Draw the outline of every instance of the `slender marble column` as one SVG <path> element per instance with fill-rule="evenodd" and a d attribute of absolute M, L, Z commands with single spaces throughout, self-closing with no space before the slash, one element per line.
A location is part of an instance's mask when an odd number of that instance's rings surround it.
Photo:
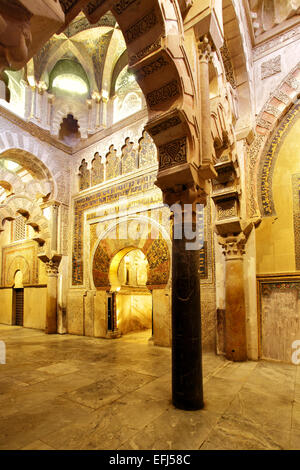
<path fill-rule="evenodd" d="M 51 232 L 52 230 L 51 237 L 51 248 L 53 251 L 57 251 L 58 247 L 58 216 L 60 203 L 53 203 L 52 208 L 52 223 Z"/>
<path fill-rule="evenodd" d="M 213 152 L 211 130 L 211 122 L 210 99 L 209 67 L 209 63 L 211 58 L 212 47 L 206 35 L 200 39 L 198 44 L 200 71 L 200 91 L 199 95 L 201 100 L 201 126 L 202 156 L 202 164 L 213 164 Z"/>
<path fill-rule="evenodd" d="M 242 233 L 239 237 L 228 237 L 223 245 L 226 262 L 226 305 L 225 328 L 225 351 L 227 359 L 232 361 L 239 362 L 247 360 L 246 314 L 245 297 L 244 283 L 243 258 L 245 241 L 245 237 Z"/>
<path fill-rule="evenodd" d="M 183 222 L 177 221 L 175 216 L 173 231 L 172 256 L 172 377 L 173 403 L 177 408 L 187 410 L 197 410 L 203 408 L 202 359 L 201 328 L 200 285 L 200 257 L 199 250 L 187 250 L 186 244 L 192 241 L 185 238 Z M 176 239 L 174 235 L 182 232 L 182 239 Z M 192 226 L 194 233 L 196 230 L 196 224 L 192 222 Z"/>
<path fill-rule="evenodd" d="M 62 256 L 60 255 L 55 255 L 51 258 L 46 255 L 40 255 L 39 258 L 44 262 L 46 266 L 47 280 L 47 292 L 46 315 L 46 323 L 45 330 L 46 334 L 53 334 L 57 333 L 57 299 L 58 285 L 57 287 L 58 279 L 58 272 L 59 266 Z"/>

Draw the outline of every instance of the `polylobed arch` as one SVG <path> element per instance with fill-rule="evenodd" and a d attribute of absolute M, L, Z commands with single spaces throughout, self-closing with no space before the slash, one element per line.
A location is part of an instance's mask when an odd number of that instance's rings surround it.
<path fill-rule="evenodd" d="M 82 112 L 80 112 L 80 108 L 76 109 L 76 104 L 67 103 L 63 106 L 56 109 L 53 119 L 52 126 L 52 134 L 59 136 L 61 126 L 64 121 L 64 119 L 68 119 L 68 115 L 72 115 L 74 120 L 78 121 L 78 129 L 82 136 L 87 135 L 88 127 L 88 120 L 86 114 Z"/>

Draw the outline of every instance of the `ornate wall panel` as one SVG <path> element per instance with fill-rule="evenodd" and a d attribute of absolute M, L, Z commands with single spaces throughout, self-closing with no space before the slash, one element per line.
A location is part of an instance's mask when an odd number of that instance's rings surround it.
<path fill-rule="evenodd" d="M 295 249 L 295 258 L 296 270 L 300 270 L 300 174 L 296 174 L 292 176 L 293 198 L 293 207 L 294 227 Z"/>
<path fill-rule="evenodd" d="M 295 123 L 300 117 L 300 103 L 297 103 L 289 112 L 277 129 L 271 139 L 268 150 L 262 160 L 259 177 L 260 184 L 259 199 L 262 215 L 266 217 L 275 215 L 275 211 L 272 188 L 272 180 L 277 157 L 287 135 Z"/>
<path fill-rule="evenodd" d="M 11 287 L 14 285 L 14 279 L 16 271 L 21 270 L 23 277 L 23 284 L 38 284 L 38 260 L 37 256 L 38 246 L 36 242 L 28 242 L 20 244 L 2 248 L 2 286 Z"/>
<path fill-rule="evenodd" d="M 291 363 L 293 350 L 292 345 L 295 340 L 300 340 L 300 278 L 289 276 L 285 277 L 283 276 L 279 278 L 260 278 L 258 283 L 259 287 L 260 321 L 260 344 L 261 358 L 270 359 Z"/>
<path fill-rule="evenodd" d="M 80 183 L 79 184 L 80 190 L 84 190 L 89 188 L 90 186 L 90 172 L 88 169 L 88 165 L 84 158 L 79 168 L 79 179 Z"/>
<path fill-rule="evenodd" d="M 92 159 L 91 179 L 91 186 L 94 186 L 100 184 L 104 181 L 104 166 L 101 160 L 101 157 L 98 152 L 96 152 L 93 161 Z"/>
<path fill-rule="evenodd" d="M 115 148 L 114 150 L 114 146 L 111 146 L 109 152 L 106 157 L 106 180 L 108 180 L 117 177 L 121 174 L 121 164 L 120 159 L 117 155 L 117 152 Z"/>
<path fill-rule="evenodd" d="M 102 204 L 106 204 L 116 202 L 122 197 L 127 197 L 139 194 L 153 188 L 156 177 L 156 172 L 153 173 L 124 182 L 125 183 L 120 183 L 79 199 L 75 200 L 74 205 L 75 214 L 73 234 L 72 278 L 72 285 L 83 285 L 83 224 L 84 212 L 90 209 L 99 208 Z"/>
<path fill-rule="evenodd" d="M 132 143 L 128 137 L 126 141 L 125 145 L 122 150 L 122 158 L 121 156 L 122 174 L 124 175 L 132 172 L 138 168 L 138 155 L 135 149 L 134 150 L 134 146 L 133 141 Z"/>
<path fill-rule="evenodd" d="M 157 163 L 157 150 L 155 145 L 153 141 L 149 135 L 145 130 L 143 133 L 143 137 L 140 139 L 139 144 L 139 166 L 140 168 L 149 166 L 154 164 Z"/>

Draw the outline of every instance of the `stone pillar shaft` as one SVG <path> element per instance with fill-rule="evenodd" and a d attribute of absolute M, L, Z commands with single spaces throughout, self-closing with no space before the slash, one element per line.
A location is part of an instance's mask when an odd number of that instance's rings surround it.
<path fill-rule="evenodd" d="M 45 330 L 47 334 L 53 334 L 57 333 L 57 287 L 58 273 L 49 273 L 48 270 L 47 289 L 47 294 L 46 317 L 46 328 Z"/>
<path fill-rule="evenodd" d="M 245 296 L 243 274 L 243 258 L 230 259 L 226 259 L 226 298 L 225 341 L 226 355 L 227 359 L 234 361 L 247 361 L 246 327 L 246 317 Z"/>
<path fill-rule="evenodd" d="M 51 243 L 51 248 L 53 251 L 57 251 L 58 247 L 58 217 L 59 205 L 57 204 L 53 204 L 52 207 L 52 224 Z"/>
<path fill-rule="evenodd" d="M 225 256 L 226 272 L 226 303 L 225 326 L 225 353 L 228 360 L 239 362 L 247 360 L 246 314 L 243 257 L 246 240 L 246 236 L 242 233 L 237 236 L 230 236 L 226 238 L 220 238 L 219 240 L 223 248 Z"/>
<path fill-rule="evenodd" d="M 187 410 L 195 410 L 203 408 L 202 362 L 201 325 L 200 294 L 200 277 L 199 279 L 200 260 L 199 251 L 190 251 L 186 250 L 186 243 L 192 240 L 186 240 L 184 236 L 180 239 L 174 239 L 173 235 L 172 254 L 172 377 L 173 403 L 177 408 Z M 181 228 L 184 234 L 184 228 L 177 226 L 175 221 L 174 229 L 174 233 L 179 232 Z M 196 229 L 195 223 L 192 230 Z"/>
<path fill-rule="evenodd" d="M 211 59 L 211 46 L 206 36 L 199 42 L 200 64 L 200 88 L 201 110 L 201 134 L 202 146 L 202 164 L 209 164 L 213 163 L 213 151 L 212 147 L 211 124 L 210 95 L 209 72 L 209 63 Z"/>
<path fill-rule="evenodd" d="M 58 284 L 58 271 L 61 260 L 63 255 L 54 254 L 54 255 L 44 253 L 44 254 L 39 255 L 39 259 L 46 265 L 47 281 L 47 292 L 45 332 L 48 334 L 53 334 L 57 333 L 57 306 Z"/>

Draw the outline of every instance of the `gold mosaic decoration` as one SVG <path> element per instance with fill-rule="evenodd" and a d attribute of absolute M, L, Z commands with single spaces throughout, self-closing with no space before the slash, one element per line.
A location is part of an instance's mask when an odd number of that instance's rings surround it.
<path fill-rule="evenodd" d="M 269 148 L 263 160 L 260 172 L 260 201 L 262 210 L 262 214 L 266 217 L 276 215 L 274 204 L 272 186 L 273 174 L 277 158 L 283 143 L 287 135 L 297 119 L 299 119 L 300 115 L 299 111 L 300 107 L 299 101 L 290 111 L 272 136 Z"/>

